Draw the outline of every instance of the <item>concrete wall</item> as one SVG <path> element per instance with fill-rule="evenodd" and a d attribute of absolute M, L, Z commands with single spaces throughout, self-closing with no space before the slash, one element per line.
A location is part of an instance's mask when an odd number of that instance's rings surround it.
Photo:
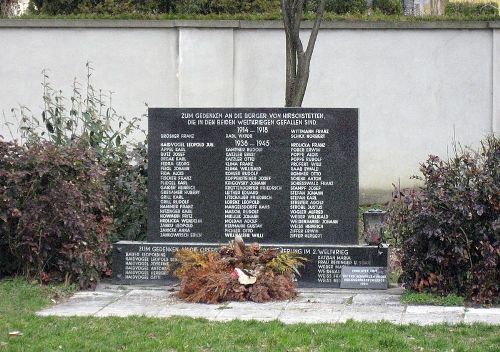
<path fill-rule="evenodd" d="M 430 153 L 445 156 L 453 138 L 466 145 L 475 144 L 488 133 L 500 133 L 500 26 L 499 22 L 461 23 L 446 22 L 394 23 L 341 22 L 325 23 L 319 35 L 311 66 L 311 75 L 303 107 L 356 107 L 360 109 L 360 184 L 363 201 L 373 201 L 378 195 L 389 197 L 392 183 L 412 184 L 408 176 L 418 173 L 418 164 Z M 91 61 L 95 70 L 93 79 L 96 86 L 114 92 L 114 106 L 120 113 L 139 116 L 145 112 L 144 102 L 156 107 L 231 107 L 278 107 L 283 105 L 284 85 L 284 35 L 280 22 L 208 21 L 78 21 L 2 20 L 0 24 L 0 110 L 10 119 L 10 109 L 21 104 L 28 106 L 38 115 L 42 109 L 41 70 L 47 68 L 55 87 L 61 88 L 69 96 L 74 76 L 84 81 L 86 61 Z M 9 133 L 2 124 L 0 134 L 9 138 Z M 307 22 L 303 35 L 307 39 Z"/>

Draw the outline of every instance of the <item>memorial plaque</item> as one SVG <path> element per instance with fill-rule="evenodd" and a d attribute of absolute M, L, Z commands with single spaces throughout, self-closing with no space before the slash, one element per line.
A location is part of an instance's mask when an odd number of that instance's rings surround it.
<path fill-rule="evenodd" d="M 207 242 L 224 243 L 238 235 L 251 242 L 289 244 L 305 243 L 330 244 L 358 244 L 358 121 L 356 109 L 300 109 L 296 108 L 256 109 L 223 108 L 219 109 L 149 109 L 149 160 L 148 173 L 149 191 L 148 242 Z"/>
<path fill-rule="evenodd" d="M 340 288 L 357 289 L 388 289 L 388 279 L 387 266 L 379 267 L 363 267 L 343 266 L 341 273 L 341 281 Z"/>
<path fill-rule="evenodd" d="M 298 279 L 300 286 L 315 287 L 341 287 L 341 274 L 346 266 L 352 269 L 355 266 L 385 266 L 387 262 L 387 248 L 380 248 L 373 246 L 367 246 L 353 245 L 349 246 L 337 245 L 265 245 L 265 247 L 278 248 L 284 252 L 293 251 L 309 259 L 305 266 L 300 270 L 301 275 Z M 114 281 L 119 284 L 150 283 L 160 283 L 175 280 L 165 272 L 167 265 L 174 260 L 175 252 L 181 248 L 186 248 L 203 251 L 218 249 L 219 245 L 215 244 L 187 243 L 164 243 L 132 242 L 122 241 L 115 244 L 113 256 L 113 265 Z M 365 285 L 360 288 L 367 288 Z"/>

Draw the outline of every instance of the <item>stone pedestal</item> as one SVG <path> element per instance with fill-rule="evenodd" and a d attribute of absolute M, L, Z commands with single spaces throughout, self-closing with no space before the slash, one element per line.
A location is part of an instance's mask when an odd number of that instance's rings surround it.
<path fill-rule="evenodd" d="M 283 251 L 294 251 L 309 259 L 305 267 L 300 270 L 302 276 L 297 279 L 300 287 L 340 287 L 340 275 L 343 266 L 374 266 L 378 267 L 387 266 L 388 254 L 388 247 L 353 245 L 279 245 L 267 244 L 262 247 L 279 248 Z M 166 267 L 173 259 L 177 250 L 181 248 L 188 248 L 203 251 L 221 248 L 219 244 L 209 243 L 161 243 L 122 241 L 115 244 L 113 250 L 113 281 L 117 284 L 162 284 L 176 279 L 166 273 Z"/>

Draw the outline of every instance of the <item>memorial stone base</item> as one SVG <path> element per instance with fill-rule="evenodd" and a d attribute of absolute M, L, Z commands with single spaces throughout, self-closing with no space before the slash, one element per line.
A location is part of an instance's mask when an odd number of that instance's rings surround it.
<path fill-rule="evenodd" d="M 298 285 L 302 287 L 329 287 L 336 288 L 340 287 L 340 277 L 343 266 L 375 267 L 386 267 L 388 263 L 388 247 L 383 247 L 360 245 L 280 245 L 266 244 L 262 247 L 279 248 L 283 251 L 294 251 L 309 259 L 305 266 L 300 271 L 302 276 L 298 278 Z M 115 284 L 162 284 L 170 282 L 176 279 L 166 273 L 167 265 L 174 260 L 175 252 L 181 248 L 188 248 L 203 251 L 218 249 L 221 245 L 212 243 L 163 243 L 120 241 L 115 244 L 113 250 L 113 279 Z"/>

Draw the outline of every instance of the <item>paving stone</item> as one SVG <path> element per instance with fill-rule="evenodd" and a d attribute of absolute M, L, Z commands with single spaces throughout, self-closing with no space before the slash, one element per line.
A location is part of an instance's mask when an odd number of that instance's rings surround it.
<path fill-rule="evenodd" d="M 215 319 L 220 312 L 223 305 L 200 304 L 198 303 L 176 303 L 160 309 L 156 317 L 166 317 L 179 316 L 196 318 Z"/>
<path fill-rule="evenodd" d="M 458 324 L 463 322 L 463 315 L 455 314 L 411 314 L 405 313 L 407 314 L 403 314 L 403 317 L 401 321 L 402 324 L 410 324 L 425 325 L 440 324 L 444 323 L 452 325 L 453 324 Z"/>
<path fill-rule="evenodd" d="M 352 294 L 338 294 L 316 293 L 304 293 L 290 301 L 293 302 L 306 303 L 316 303 L 337 304 L 344 304 L 348 302 L 352 298 Z"/>
<path fill-rule="evenodd" d="M 392 287 L 386 290 L 380 290 L 358 289 L 351 289 L 329 288 L 307 288 L 299 287 L 297 290 L 298 294 L 300 295 L 308 293 L 333 294 L 348 295 L 352 296 L 358 294 L 383 295 L 399 295 L 399 296 L 403 293 L 403 289 L 399 287 Z"/>
<path fill-rule="evenodd" d="M 346 305 L 338 304 L 318 304 L 302 303 L 290 302 L 282 313 L 278 319 L 283 322 L 288 324 L 297 323 L 334 323 L 338 322 Z"/>
<path fill-rule="evenodd" d="M 345 322 L 349 320 L 373 322 L 387 321 L 396 324 L 400 324 L 402 319 L 402 313 L 391 313 L 385 312 L 381 313 L 369 312 L 355 311 L 350 312 L 346 312 L 340 317 L 339 322 Z"/>
<path fill-rule="evenodd" d="M 120 300 L 128 300 L 144 302 L 145 304 L 152 303 L 161 304 L 165 304 L 168 302 L 181 302 L 175 295 L 173 292 L 162 291 L 136 290 L 132 290 L 127 294 L 121 297 Z"/>
<path fill-rule="evenodd" d="M 467 308 L 465 312 L 464 323 L 473 323 L 480 322 L 478 323 L 496 324 L 500 324 L 500 308 Z"/>
<path fill-rule="evenodd" d="M 116 291 L 130 291 L 140 289 L 138 290 L 155 291 L 169 291 L 169 289 L 177 288 L 179 285 L 119 285 L 113 284 L 109 282 L 101 282 L 96 286 L 96 291 L 111 291 L 109 290 Z"/>
<path fill-rule="evenodd" d="M 95 313 L 95 316 L 100 317 L 113 316 L 124 317 L 136 315 L 139 316 L 146 316 L 153 317 L 157 316 L 163 306 L 159 306 L 148 304 L 135 303 L 128 301 L 119 300 L 111 304 L 102 308 L 102 309 Z"/>
<path fill-rule="evenodd" d="M 464 307 L 445 307 L 441 306 L 419 305 L 411 305 L 407 307 L 402 319 L 402 324 L 410 324 L 427 325 L 444 323 L 449 324 L 457 324 L 463 322 L 465 309 Z"/>
<path fill-rule="evenodd" d="M 124 293 L 124 292 L 120 294 L 112 292 L 100 292 L 82 291 L 78 292 L 67 301 L 63 303 L 47 308 L 37 313 L 39 316 L 49 316 L 53 315 L 58 316 L 86 316 L 93 315 L 108 305 L 119 299 Z"/>
<path fill-rule="evenodd" d="M 450 307 L 442 306 L 422 305 L 408 305 L 405 313 L 414 314 L 461 314 L 463 315 L 465 311 L 465 307 Z"/>
<path fill-rule="evenodd" d="M 368 321 L 372 322 L 381 321 L 388 321 L 394 323 L 400 323 L 402 318 L 405 307 L 401 305 L 391 305 L 387 306 L 381 305 L 376 306 L 362 305 L 347 305 L 342 315 L 339 320 L 339 322 L 344 322 L 350 319 L 358 321 Z"/>
<path fill-rule="evenodd" d="M 79 299 L 85 300 L 89 300 L 112 299 L 116 299 L 128 293 L 128 291 L 121 291 L 112 290 L 108 291 L 79 291 L 74 293 L 69 299 L 69 301 L 75 301 Z"/>
<path fill-rule="evenodd" d="M 282 313 L 278 318 L 281 322 L 286 324 L 307 323 L 338 323 L 342 313 L 337 311 L 312 311 L 305 313 L 302 311 L 298 311 L 290 310 Z"/>
<path fill-rule="evenodd" d="M 227 302 L 226 305 L 227 308 L 240 309 L 250 309 L 259 310 L 278 309 L 280 310 L 285 308 L 289 303 L 289 301 L 278 301 L 274 302 L 259 303 L 253 302 Z"/>
<path fill-rule="evenodd" d="M 222 309 L 216 319 L 220 321 L 226 321 L 238 319 L 239 320 L 254 320 L 265 321 L 276 320 L 280 315 L 288 303 L 286 300 L 282 302 L 256 303 L 252 302 L 230 302 Z"/>
<path fill-rule="evenodd" d="M 314 303 L 302 302 L 293 301 L 289 302 L 285 309 L 286 310 L 299 310 L 303 309 L 309 311 L 318 311 L 325 310 L 342 311 L 344 310 L 346 306 L 345 304 L 325 303 Z"/>
<path fill-rule="evenodd" d="M 282 311 L 277 309 L 260 310 L 248 309 L 233 309 L 229 308 L 221 311 L 219 315 L 217 315 L 216 320 L 220 321 L 243 320 L 269 321 L 278 319 Z"/>
<path fill-rule="evenodd" d="M 97 316 L 120 316 L 122 317 L 132 315 L 156 316 L 160 310 L 169 304 L 175 303 L 178 299 L 171 293 L 164 290 L 163 291 L 157 290 L 147 290 L 139 289 L 137 290 L 132 290 L 112 303 L 106 306 L 95 314 Z"/>
<path fill-rule="evenodd" d="M 400 305 L 400 295 L 378 294 L 360 293 L 355 295 L 354 294 L 352 301 L 352 305 Z"/>
<path fill-rule="evenodd" d="M 373 306 L 365 305 L 346 305 L 345 312 L 353 312 L 353 311 L 373 313 L 379 313 L 388 312 L 392 314 L 393 313 L 401 313 L 405 311 L 405 306 L 401 305 L 393 305 L 389 306 L 379 305 L 371 305 Z"/>
<path fill-rule="evenodd" d="M 336 293 L 337 290 L 335 289 L 317 288 L 311 287 L 313 288 L 304 288 L 299 287 L 297 290 L 298 294 L 311 293 L 317 293 L 332 294 Z"/>
<path fill-rule="evenodd" d="M 379 321 L 384 320 L 398 324 L 407 324 L 412 323 L 423 325 L 442 323 L 454 324 L 462 322 L 470 323 L 477 322 L 492 324 L 500 324 L 500 308 L 473 308 L 429 306 L 405 306 L 400 303 L 397 291 L 332 290 L 322 289 L 301 290 L 298 298 L 288 301 L 263 303 L 245 302 L 233 302 L 215 305 L 187 303 L 177 298 L 174 292 L 169 291 L 164 287 L 116 286 L 118 285 L 99 285 L 96 291 L 81 291 L 76 293 L 67 301 L 40 311 L 38 315 L 77 316 L 121 316 L 138 315 L 162 317 L 182 316 L 222 321 L 237 319 L 244 320 L 260 320 L 265 321 L 277 319 L 285 323 L 331 323 L 344 322 L 350 319 L 358 321 Z"/>

